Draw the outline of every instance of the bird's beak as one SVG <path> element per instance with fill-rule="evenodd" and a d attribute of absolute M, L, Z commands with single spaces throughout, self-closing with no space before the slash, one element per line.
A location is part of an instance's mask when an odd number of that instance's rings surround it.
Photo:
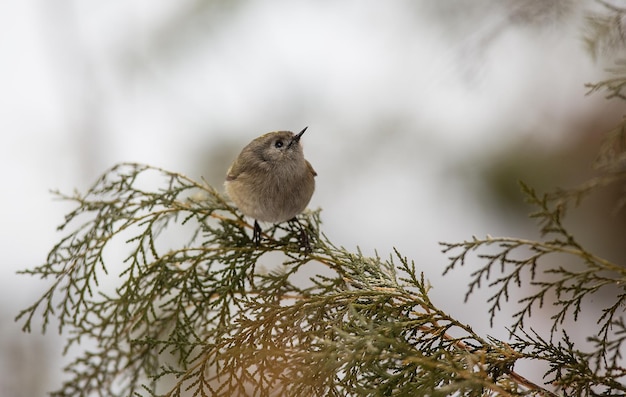
<path fill-rule="evenodd" d="M 289 144 L 290 147 L 293 143 L 298 143 L 301 137 L 307 129 L 309 127 L 307 126 L 300 132 L 293 137 Z"/>

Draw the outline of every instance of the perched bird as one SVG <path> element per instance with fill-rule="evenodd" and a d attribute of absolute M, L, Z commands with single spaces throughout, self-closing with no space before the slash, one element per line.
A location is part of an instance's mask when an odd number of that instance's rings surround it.
<path fill-rule="evenodd" d="M 253 140 L 245 147 L 234 161 L 227 172 L 225 184 L 226 192 L 243 214 L 255 219 L 253 237 L 254 244 L 259 245 L 261 238 L 261 229 L 257 221 L 280 223 L 292 219 L 306 208 L 314 192 L 316 171 L 304 157 L 300 139 L 308 127 L 297 134 L 289 131 L 280 131 L 267 133 Z M 302 242 L 308 247 L 308 235 L 301 229 Z"/>

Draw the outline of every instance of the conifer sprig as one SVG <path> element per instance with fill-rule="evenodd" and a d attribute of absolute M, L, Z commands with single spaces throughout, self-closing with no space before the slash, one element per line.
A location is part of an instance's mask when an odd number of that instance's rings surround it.
<path fill-rule="evenodd" d="M 257 248 L 250 237 L 251 226 L 210 186 L 162 169 L 138 164 L 121 164 L 108 171 L 85 193 L 61 197 L 77 204 L 59 229 L 70 232 L 51 251 L 46 264 L 23 272 L 52 280 L 52 286 L 41 298 L 17 316 L 26 331 L 31 331 L 35 314 L 43 315 L 43 332 L 53 322 L 67 337 L 66 350 L 89 340 L 94 345 L 65 367 L 69 378 L 53 396 L 122 395 L 290 395 L 294 396 L 364 394 L 497 395 L 550 394 L 513 371 L 514 363 L 523 356 L 501 341 L 480 336 L 436 306 L 428 296 L 430 285 L 413 263 L 397 252 L 386 260 L 335 246 L 318 230 L 321 222 L 318 211 L 304 213 L 297 221 L 266 228 L 263 243 Z M 302 226 L 310 233 L 311 252 L 302 252 L 299 237 Z M 306 279 L 299 275 L 306 270 L 315 275 Z"/>

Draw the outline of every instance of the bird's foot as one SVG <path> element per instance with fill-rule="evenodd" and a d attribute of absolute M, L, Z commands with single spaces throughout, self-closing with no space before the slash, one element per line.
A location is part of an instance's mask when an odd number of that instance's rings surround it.
<path fill-rule="evenodd" d="M 253 236 L 252 240 L 257 248 L 260 244 L 261 240 L 261 235 L 262 231 L 260 226 L 256 220 L 255 219 L 253 230 Z"/>

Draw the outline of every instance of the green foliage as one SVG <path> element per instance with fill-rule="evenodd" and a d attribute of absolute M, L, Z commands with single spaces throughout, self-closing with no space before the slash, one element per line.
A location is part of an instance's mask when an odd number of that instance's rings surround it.
<path fill-rule="evenodd" d="M 437 307 L 428 296 L 429 286 L 412 262 L 398 253 L 387 259 L 369 257 L 334 246 L 319 230 L 319 212 L 306 213 L 295 223 L 274 226 L 266 231 L 264 243 L 258 248 L 251 242 L 248 223 L 213 188 L 178 174 L 139 164 L 121 164 L 108 171 L 87 193 L 61 196 L 78 204 L 60 228 L 73 230 L 50 251 L 47 263 L 24 273 L 52 279 L 52 287 L 36 302 L 17 316 L 29 332 L 35 313 L 43 315 L 43 330 L 54 321 L 67 336 L 66 350 L 88 339 L 96 346 L 83 352 L 65 368 L 70 377 L 53 396 L 156 394 L 171 396 L 194 395 L 452 395 L 517 395 L 547 392 L 513 372 L 513 364 L 525 355 L 505 342 L 484 338 Z M 312 252 L 304 254 L 298 241 L 301 225 L 311 234 Z M 123 261 L 115 261 L 109 250 L 117 244 L 131 251 Z M 307 265 L 319 269 L 311 280 L 298 282 L 297 274 Z M 145 187 L 156 175 L 166 187 L 153 191 Z M 281 263 L 264 271 L 254 268 L 264 263 Z M 108 292 L 107 287 L 114 281 L 115 289 Z"/>
<path fill-rule="evenodd" d="M 250 225 L 211 187 L 181 175 L 145 165 L 123 163 L 106 172 L 87 193 L 61 197 L 78 204 L 60 228 L 73 230 L 51 250 L 46 264 L 23 272 L 54 280 L 51 287 L 36 303 L 18 314 L 28 332 L 35 314 L 42 313 L 44 330 L 54 321 L 67 336 L 66 350 L 88 339 L 96 346 L 82 353 L 65 369 L 71 376 L 53 396 L 121 395 L 294 395 L 549 395 L 553 394 L 512 370 L 519 359 L 543 360 L 549 366 L 545 381 L 566 395 L 594 395 L 626 391 L 617 379 L 624 375 L 619 356 L 626 332 L 621 314 L 626 294 L 623 289 L 626 270 L 585 250 L 562 224 L 567 210 L 598 186 L 623 180 L 619 167 L 578 189 L 542 195 L 522 184 L 530 203 L 535 206 L 544 239 L 540 241 L 490 237 L 443 245 L 451 260 L 446 272 L 466 264 L 470 255 L 495 244 L 496 251 L 477 254 L 484 264 L 472 273 L 467 296 L 487 282 L 495 292 L 489 300 L 492 319 L 509 299 L 511 288 L 521 288 L 527 276 L 535 291 L 521 299 L 522 309 L 514 315 L 510 342 L 482 337 L 435 305 L 428 296 L 429 285 L 413 263 L 398 253 L 385 260 L 334 246 L 320 230 L 319 212 L 307 212 L 296 221 L 266 229 L 262 246 L 256 248 L 250 238 Z M 576 319 L 583 314 L 583 302 L 605 288 L 619 287 L 615 302 L 598 315 L 599 333 L 591 339 L 597 349 L 587 354 L 578 350 L 565 332 L 561 341 L 554 344 L 553 337 L 569 313 Z M 549 303 L 555 305 L 552 332 L 548 340 L 524 327 L 533 310 Z M 303 252 L 298 239 L 301 226 L 311 235 L 312 252 Z M 120 245 L 131 253 L 119 262 L 109 250 Z M 621 159 L 622 153 L 607 143 L 602 155 Z M 297 277 L 305 267 L 315 269 L 309 281 Z M 151 190 L 146 187 L 157 178 L 165 188 Z M 545 261 L 545 256 L 564 256 L 563 262 Z M 259 268 L 264 263 L 280 263 L 268 269 Z M 624 135 L 616 134 L 615 143 Z"/>
<path fill-rule="evenodd" d="M 616 98 L 626 100 L 626 93 L 624 92 L 626 89 L 626 74 L 624 69 L 626 69 L 626 64 L 623 60 L 624 65 L 622 67 L 609 70 L 614 76 L 610 79 L 595 84 L 591 84 L 585 85 L 589 88 L 589 92 L 592 93 L 601 90 L 607 90 L 609 93 L 606 95 L 607 99 Z"/>
<path fill-rule="evenodd" d="M 444 252 L 452 254 L 446 272 L 465 264 L 469 253 L 495 244 L 499 247 L 494 254 L 488 253 L 478 254 L 479 258 L 485 261 L 484 265 L 473 272 L 466 298 L 486 281 L 490 287 L 495 287 L 497 291 L 489 300 L 489 311 L 492 323 L 496 314 L 509 299 L 511 287 L 522 287 L 524 275 L 530 279 L 530 285 L 537 287 L 537 292 L 520 300 L 523 305 L 522 309 L 513 315 L 512 331 L 524 328 L 524 320 L 531 316 L 533 307 L 542 307 L 550 291 L 556 295 L 556 304 L 560 309 L 552 317 L 553 323 L 551 331 L 555 332 L 570 312 L 576 321 L 582 309 L 583 300 L 590 299 L 604 288 L 611 288 L 622 283 L 626 278 L 626 268 L 594 255 L 586 250 L 563 225 L 563 218 L 573 196 L 578 202 L 582 189 L 577 194 L 573 192 L 538 195 L 533 189 L 522 183 L 521 185 L 530 203 L 539 209 L 529 216 L 540 219 L 541 232 L 545 240 L 539 241 L 503 237 L 495 238 L 489 236 L 484 239 L 475 238 L 461 243 L 444 243 Z M 598 321 L 605 336 L 615 320 L 616 310 L 625 303 L 626 295 L 621 293 L 614 304 L 604 309 Z M 568 257 L 564 264 L 547 260 L 548 266 L 541 274 L 538 269 L 544 257 L 559 254 Z M 499 267 L 498 277 L 493 279 L 494 267 Z M 583 266 L 572 266 L 581 261 Z M 547 274 L 555 277 L 546 278 Z M 458 254 L 451 253 L 460 250 Z"/>
<path fill-rule="evenodd" d="M 474 253 L 484 264 L 472 272 L 465 299 L 485 284 L 496 291 L 488 300 L 492 325 L 495 316 L 509 300 L 515 287 L 525 295 L 517 302 L 522 306 L 513 316 L 510 330 L 513 341 L 509 345 L 516 351 L 548 363 L 550 368 L 545 375 L 545 382 L 557 387 L 565 396 L 623 394 L 626 387 L 620 380 L 626 376 L 621 353 L 626 334 L 623 312 L 626 304 L 626 267 L 593 254 L 577 241 L 564 225 L 566 214 L 581 203 L 587 196 L 603 188 L 617 185 L 623 191 L 626 178 L 626 122 L 622 122 L 617 128 L 609 133 L 601 149 L 595 165 L 599 175 L 576 188 L 541 195 L 525 184 L 520 184 L 528 202 L 537 209 L 530 216 L 539 220 L 542 239 L 538 241 L 515 238 L 497 237 L 476 238 L 460 243 L 443 243 L 444 251 L 449 254 L 450 262 L 445 272 L 467 264 Z M 562 326 L 569 315 L 575 321 L 597 324 L 597 332 L 587 338 L 595 350 L 588 352 L 579 351 Z M 552 324 L 550 338 L 546 339 L 532 330 L 528 331 L 524 321 L 531 317 L 533 311 L 542 308 L 547 304 L 557 309 L 551 317 Z M 614 297 L 597 313 L 585 311 L 585 303 L 603 296 Z M 624 205 L 623 199 L 616 204 L 615 210 L 621 210 Z M 562 333 L 561 341 L 555 342 L 555 336 L 557 332 Z"/>
<path fill-rule="evenodd" d="M 622 48 L 626 39 L 623 24 L 624 17 L 626 16 L 626 9 L 602 0 L 595 1 L 602 6 L 597 10 L 586 14 L 586 34 L 584 38 L 584 42 L 589 52 L 595 60 L 603 56 L 611 56 L 618 52 Z"/>

